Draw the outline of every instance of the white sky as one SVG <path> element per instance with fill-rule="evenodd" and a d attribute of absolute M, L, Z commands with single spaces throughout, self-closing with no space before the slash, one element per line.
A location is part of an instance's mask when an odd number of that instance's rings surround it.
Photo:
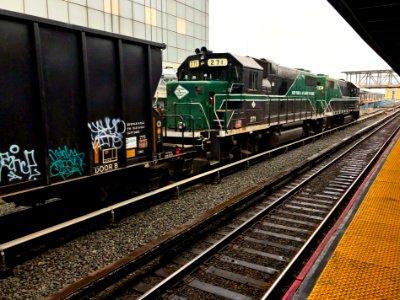
<path fill-rule="evenodd" d="M 383 70 L 392 68 L 370 48 L 326 0 L 209 0 L 209 50 L 216 52 L 227 52 L 272 60 L 281 65 L 296 68 L 304 68 L 312 72 L 326 74 L 336 78 L 345 78 L 343 71 Z"/>

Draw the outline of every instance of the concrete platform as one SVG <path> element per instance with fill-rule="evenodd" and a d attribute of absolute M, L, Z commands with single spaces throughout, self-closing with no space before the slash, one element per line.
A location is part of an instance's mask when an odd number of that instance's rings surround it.
<path fill-rule="evenodd" d="M 344 212 L 316 252 L 300 273 L 295 282 L 283 298 L 292 300 L 307 299 L 311 300 L 318 299 L 400 299 L 400 146 L 399 133 L 349 204 Z"/>

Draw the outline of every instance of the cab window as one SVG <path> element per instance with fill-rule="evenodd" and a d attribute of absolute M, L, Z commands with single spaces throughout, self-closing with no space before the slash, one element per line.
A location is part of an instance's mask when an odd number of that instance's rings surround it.
<path fill-rule="evenodd" d="M 258 73 L 256 72 L 250 71 L 249 74 L 249 90 L 257 90 L 258 86 L 257 88 L 258 78 Z"/>

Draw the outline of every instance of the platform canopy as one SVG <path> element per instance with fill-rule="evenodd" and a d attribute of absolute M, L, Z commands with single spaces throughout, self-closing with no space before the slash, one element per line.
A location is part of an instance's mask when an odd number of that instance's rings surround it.
<path fill-rule="evenodd" d="M 365 0 L 361 1 L 351 0 L 327 0 L 352 27 L 369 46 L 398 74 L 400 74 L 400 2 L 391 0 Z"/>

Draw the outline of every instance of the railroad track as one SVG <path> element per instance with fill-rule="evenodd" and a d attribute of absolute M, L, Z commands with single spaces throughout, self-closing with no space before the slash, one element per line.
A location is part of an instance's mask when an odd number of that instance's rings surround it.
<path fill-rule="evenodd" d="M 395 117 L 371 133 L 367 134 L 335 155 L 331 154 L 323 160 L 319 158 L 309 162 L 303 170 L 297 169 L 285 178 L 263 187 L 258 187 L 233 200 L 221 213 L 211 212 L 206 220 L 174 233 L 160 241 L 137 251 L 130 256 L 64 289 L 48 299 L 79 298 L 90 295 L 93 299 L 114 296 L 142 299 L 153 299 L 158 297 L 176 299 L 210 299 L 219 297 L 231 299 L 263 299 L 279 297 L 291 281 L 304 260 L 308 257 L 333 220 L 345 205 L 374 162 L 398 129 L 399 117 Z M 194 233 L 201 233 L 201 237 Z"/>

